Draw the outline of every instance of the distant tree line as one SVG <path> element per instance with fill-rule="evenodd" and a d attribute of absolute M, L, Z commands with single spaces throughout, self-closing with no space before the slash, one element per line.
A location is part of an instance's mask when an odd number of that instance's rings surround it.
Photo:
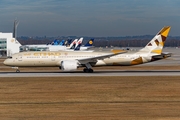
<path fill-rule="evenodd" d="M 94 38 L 95 40 L 93 45 L 96 47 L 104 47 L 108 46 L 108 47 L 112 46 L 117 47 L 142 47 L 146 45 L 153 37 L 151 36 L 145 37 L 96 37 Z M 28 39 L 26 38 L 25 40 L 21 38 L 18 38 L 18 40 L 22 45 L 35 44 L 46 44 L 51 43 L 53 42 L 55 38 L 43 38 L 45 39 L 29 38 Z M 165 46 L 168 47 L 179 47 L 180 45 L 180 37 L 168 37 L 165 43 Z M 84 37 L 83 44 L 84 44 L 92 37 Z M 57 38 L 60 40 L 64 39 L 66 40 L 69 38 L 65 37 L 67 38 Z M 75 39 L 74 37 L 73 40 Z"/>

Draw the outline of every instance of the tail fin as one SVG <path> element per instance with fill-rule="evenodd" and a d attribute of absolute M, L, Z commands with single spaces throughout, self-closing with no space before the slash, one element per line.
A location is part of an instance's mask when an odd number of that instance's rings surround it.
<path fill-rule="evenodd" d="M 76 50 L 80 50 L 81 44 L 82 46 L 83 38 L 81 37 L 76 44 L 75 48 L 73 49 Z"/>
<path fill-rule="evenodd" d="M 169 33 L 171 27 L 170 26 L 166 26 L 162 28 L 156 35 L 145 47 L 140 50 L 141 51 L 145 51 L 145 52 L 158 54 L 158 55 L 162 53 L 162 50 L 164 46 L 166 39 Z"/>
<path fill-rule="evenodd" d="M 62 40 L 59 44 L 60 46 L 64 46 L 65 42 L 65 40 Z"/>
<path fill-rule="evenodd" d="M 70 47 L 70 49 L 74 49 L 77 41 L 79 40 L 77 39 L 75 39 L 70 45 L 69 49 Z"/>
<path fill-rule="evenodd" d="M 83 46 L 90 47 L 93 45 L 94 41 L 93 37 L 92 39 L 91 39 Z"/>
<path fill-rule="evenodd" d="M 58 45 L 59 44 L 59 40 L 55 39 L 52 43 L 52 45 Z"/>
<path fill-rule="evenodd" d="M 66 39 L 65 46 L 68 47 L 69 47 L 72 41 L 72 39 L 68 39 L 67 41 Z"/>

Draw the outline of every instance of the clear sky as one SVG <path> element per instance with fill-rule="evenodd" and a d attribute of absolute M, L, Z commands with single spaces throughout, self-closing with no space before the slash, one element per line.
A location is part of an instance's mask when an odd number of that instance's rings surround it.
<path fill-rule="evenodd" d="M 153 35 L 157 33 L 163 26 L 168 25 L 172 26 L 170 33 L 170 35 L 175 36 L 180 36 L 180 0 L 0 0 L 0 32 L 12 32 L 13 26 L 13 21 L 17 18 L 20 22 L 18 28 L 18 36 L 63 36 L 67 36 L 71 35 L 78 36 L 105 36 L 120 36 L 143 35 Z"/>

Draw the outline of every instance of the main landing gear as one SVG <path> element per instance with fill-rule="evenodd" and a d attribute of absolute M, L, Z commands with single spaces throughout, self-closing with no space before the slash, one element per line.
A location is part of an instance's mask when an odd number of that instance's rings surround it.
<path fill-rule="evenodd" d="M 83 72 L 88 73 L 93 73 L 94 72 L 91 65 L 88 63 L 85 64 L 86 68 L 83 69 Z"/>
<path fill-rule="evenodd" d="M 89 68 L 91 69 L 85 68 L 84 67 L 83 72 L 88 73 L 93 73 L 93 69 Z"/>

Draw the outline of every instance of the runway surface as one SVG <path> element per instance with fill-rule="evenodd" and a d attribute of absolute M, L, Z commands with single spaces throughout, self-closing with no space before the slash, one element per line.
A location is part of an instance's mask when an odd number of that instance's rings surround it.
<path fill-rule="evenodd" d="M 107 71 L 97 71 L 93 73 L 88 73 L 78 72 L 80 71 L 76 72 L 72 72 L 68 73 L 64 72 L 23 72 L 19 73 L 11 72 L 2 72 L 0 73 L 0 77 L 72 77 L 79 76 L 83 77 L 100 76 L 180 76 L 180 71 L 109 71 L 105 70 Z"/>

